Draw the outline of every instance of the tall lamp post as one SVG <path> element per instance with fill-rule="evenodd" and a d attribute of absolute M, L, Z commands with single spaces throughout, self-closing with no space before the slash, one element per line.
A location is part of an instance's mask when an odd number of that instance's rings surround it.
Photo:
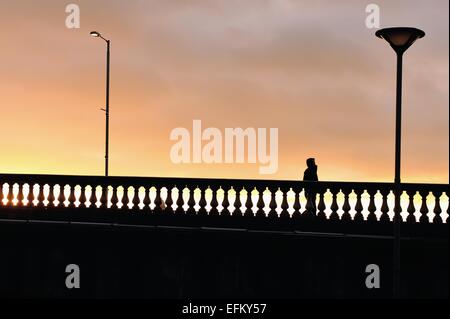
<path fill-rule="evenodd" d="M 394 267 L 393 290 L 393 296 L 397 298 L 401 296 L 400 291 L 401 284 L 400 277 L 401 273 L 400 260 L 400 232 L 401 218 L 400 214 L 401 210 L 400 202 L 401 190 L 400 167 L 401 161 L 401 114 L 402 92 L 402 64 L 403 54 L 416 40 L 425 36 L 425 32 L 417 28 L 403 27 L 393 27 L 391 28 L 386 28 L 376 31 L 375 35 L 387 41 L 397 54 L 397 72 L 396 95 L 396 120 L 395 143 L 395 173 L 394 186 L 395 196 L 394 219 Z"/>
<path fill-rule="evenodd" d="M 106 129 L 105 152 L 105 176 L 108 176 L 109 153 L 109 92 L 110 64 L 110 40 L 104 38 L 100 33 L 96 31 L 89 32 L 91 36 L 96 37 L 103 39 L 106 43 L 107 44 L 106 67 L 106 108 L 101 110 L 105 111 L 106 120 Z"/>

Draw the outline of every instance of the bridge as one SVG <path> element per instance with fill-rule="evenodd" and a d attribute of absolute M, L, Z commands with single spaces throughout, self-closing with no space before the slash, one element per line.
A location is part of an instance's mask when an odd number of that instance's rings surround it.
<path fill-rule="evenodd" d="M 392 279 L 393 211 L 401 212 L 402 290 L 405 297 L 448 297 L 448 246 L 449 184 L 401 183 L 400 207 L 395 207 L 395 183 L 343 182 L 308 182 L 298 181 L 143 177 L 0 174 L 0 231 L 2 262 L 0 266 L 0 296 L 35 297 L 198 297 L 302 298 L 309 297 L 391 297 Z M 82 289 L 68 290 L 64 285 L 64 265 L 78 262 L 85 276 Z M 365 267 L 370 264 L 379 264 L 382 274 L 381 289 L 368 289 L 365 285 Z M 315 194 L 315 200 L 310 199 L 307 194 Z"/>

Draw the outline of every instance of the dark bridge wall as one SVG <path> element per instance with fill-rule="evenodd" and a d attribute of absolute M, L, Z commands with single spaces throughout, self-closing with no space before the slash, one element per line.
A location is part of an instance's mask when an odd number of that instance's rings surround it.
<path fill-rule="evenodd" d="M 392 241 L 388 239 L 325 237 L 230 231 L 183 230 L 166 229 L 44 224 L 24 224 L 0 222 L 0 297 L 84 297 L 187 298 L 238 297 L 274 298 L 357 297 L 367 298 L 392 297 Z M 411 240 L 402 241 L 403 290 L 405 297 L 448 297 L 448 240 Z M 368 290 L 365 286 L 365 266 L 373 262 L 381 267 L 381 289 Z M 81 289 L 68 290 L 65 286 L 65 266 L 71 263 L 79 264 L 81 271 Z"/>

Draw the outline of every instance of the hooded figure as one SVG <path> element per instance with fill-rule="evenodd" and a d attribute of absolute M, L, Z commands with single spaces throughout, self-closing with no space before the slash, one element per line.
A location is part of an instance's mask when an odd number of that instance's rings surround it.
<path fill-rule="evenodd" d="M 304 172 L 304 175 L 303 180 L 306 181 L 318 181 L 317 169 L 317 165 L 315 163 L 315 159 L 313 158 L 309 158 L 306 160 L 307 168 Z"/>
<path fill-rule="evenodd" d="M 317 165 L 315 163 L 315 159 L 313 158 L 309 158 L 306 160 L 307 168 L 304 172 L 304 175 L 303 180 L 306 181 L 318 181 L 317 169 Z M 306 207 L 311 213 L 315 215 L 316 211 L 316 193 L 313 191 L 305 189 L 305 194 L 307 201 L 307 207 Z"/>

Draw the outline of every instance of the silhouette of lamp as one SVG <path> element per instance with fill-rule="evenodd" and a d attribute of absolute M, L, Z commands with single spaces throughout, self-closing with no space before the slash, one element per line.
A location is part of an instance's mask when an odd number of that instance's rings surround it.
<path fill-rule="evenodd" d="M 110 67 L 110 40 L 104 38 L 99 32 L 95 31 L 91 31 L 90 34 L 93 37 L 97 37 L 102 39 L 106 42 L 107 46 L 106 67 L 106 108 L 104 109 L 100 109 L 105 112 L 106 120 L 106 130 L 105 153 L 105 176 L 108 176 L 109 153 L 109 89 Z"/>
<path fill-rule="evenodd" d="M 417 28 L 405 27 L 392 27 L 378 30 L 374 35 L 387 41 L 397 54 L 397 72 L 396 95 L 396 116 L 395 151 L 395 176 L 394 180 L 395 196 L 394 219 L 394 282 L 393 289 L 394 297 L 399 297 L 400 291 L 400 211 L 401 213 L 400 199 L 401 191 L 400 186 L 401 180 L 400 175 L 401 153 L 401 120 L 402 86 L 402 72 L 403 54 L 416 40 L 425 36 L 425 32 Z"/>
<path fill-rule="evenodd" d="M 394 183 L 400 183 L 400 168 L 401 134 L 401 113 L 402 91 L 402 61 L 403 53 L 418 39 L 424 37 L 424 31 L 415 28 L 403 27 L 395 27 L 391 28 L 387 28 L 379 30 L 375 33 L 376 36 L 385 40 L 388 42 L 397 54 L 397 81 L 396 104 L 396 130 L 395 175 Z"/>

